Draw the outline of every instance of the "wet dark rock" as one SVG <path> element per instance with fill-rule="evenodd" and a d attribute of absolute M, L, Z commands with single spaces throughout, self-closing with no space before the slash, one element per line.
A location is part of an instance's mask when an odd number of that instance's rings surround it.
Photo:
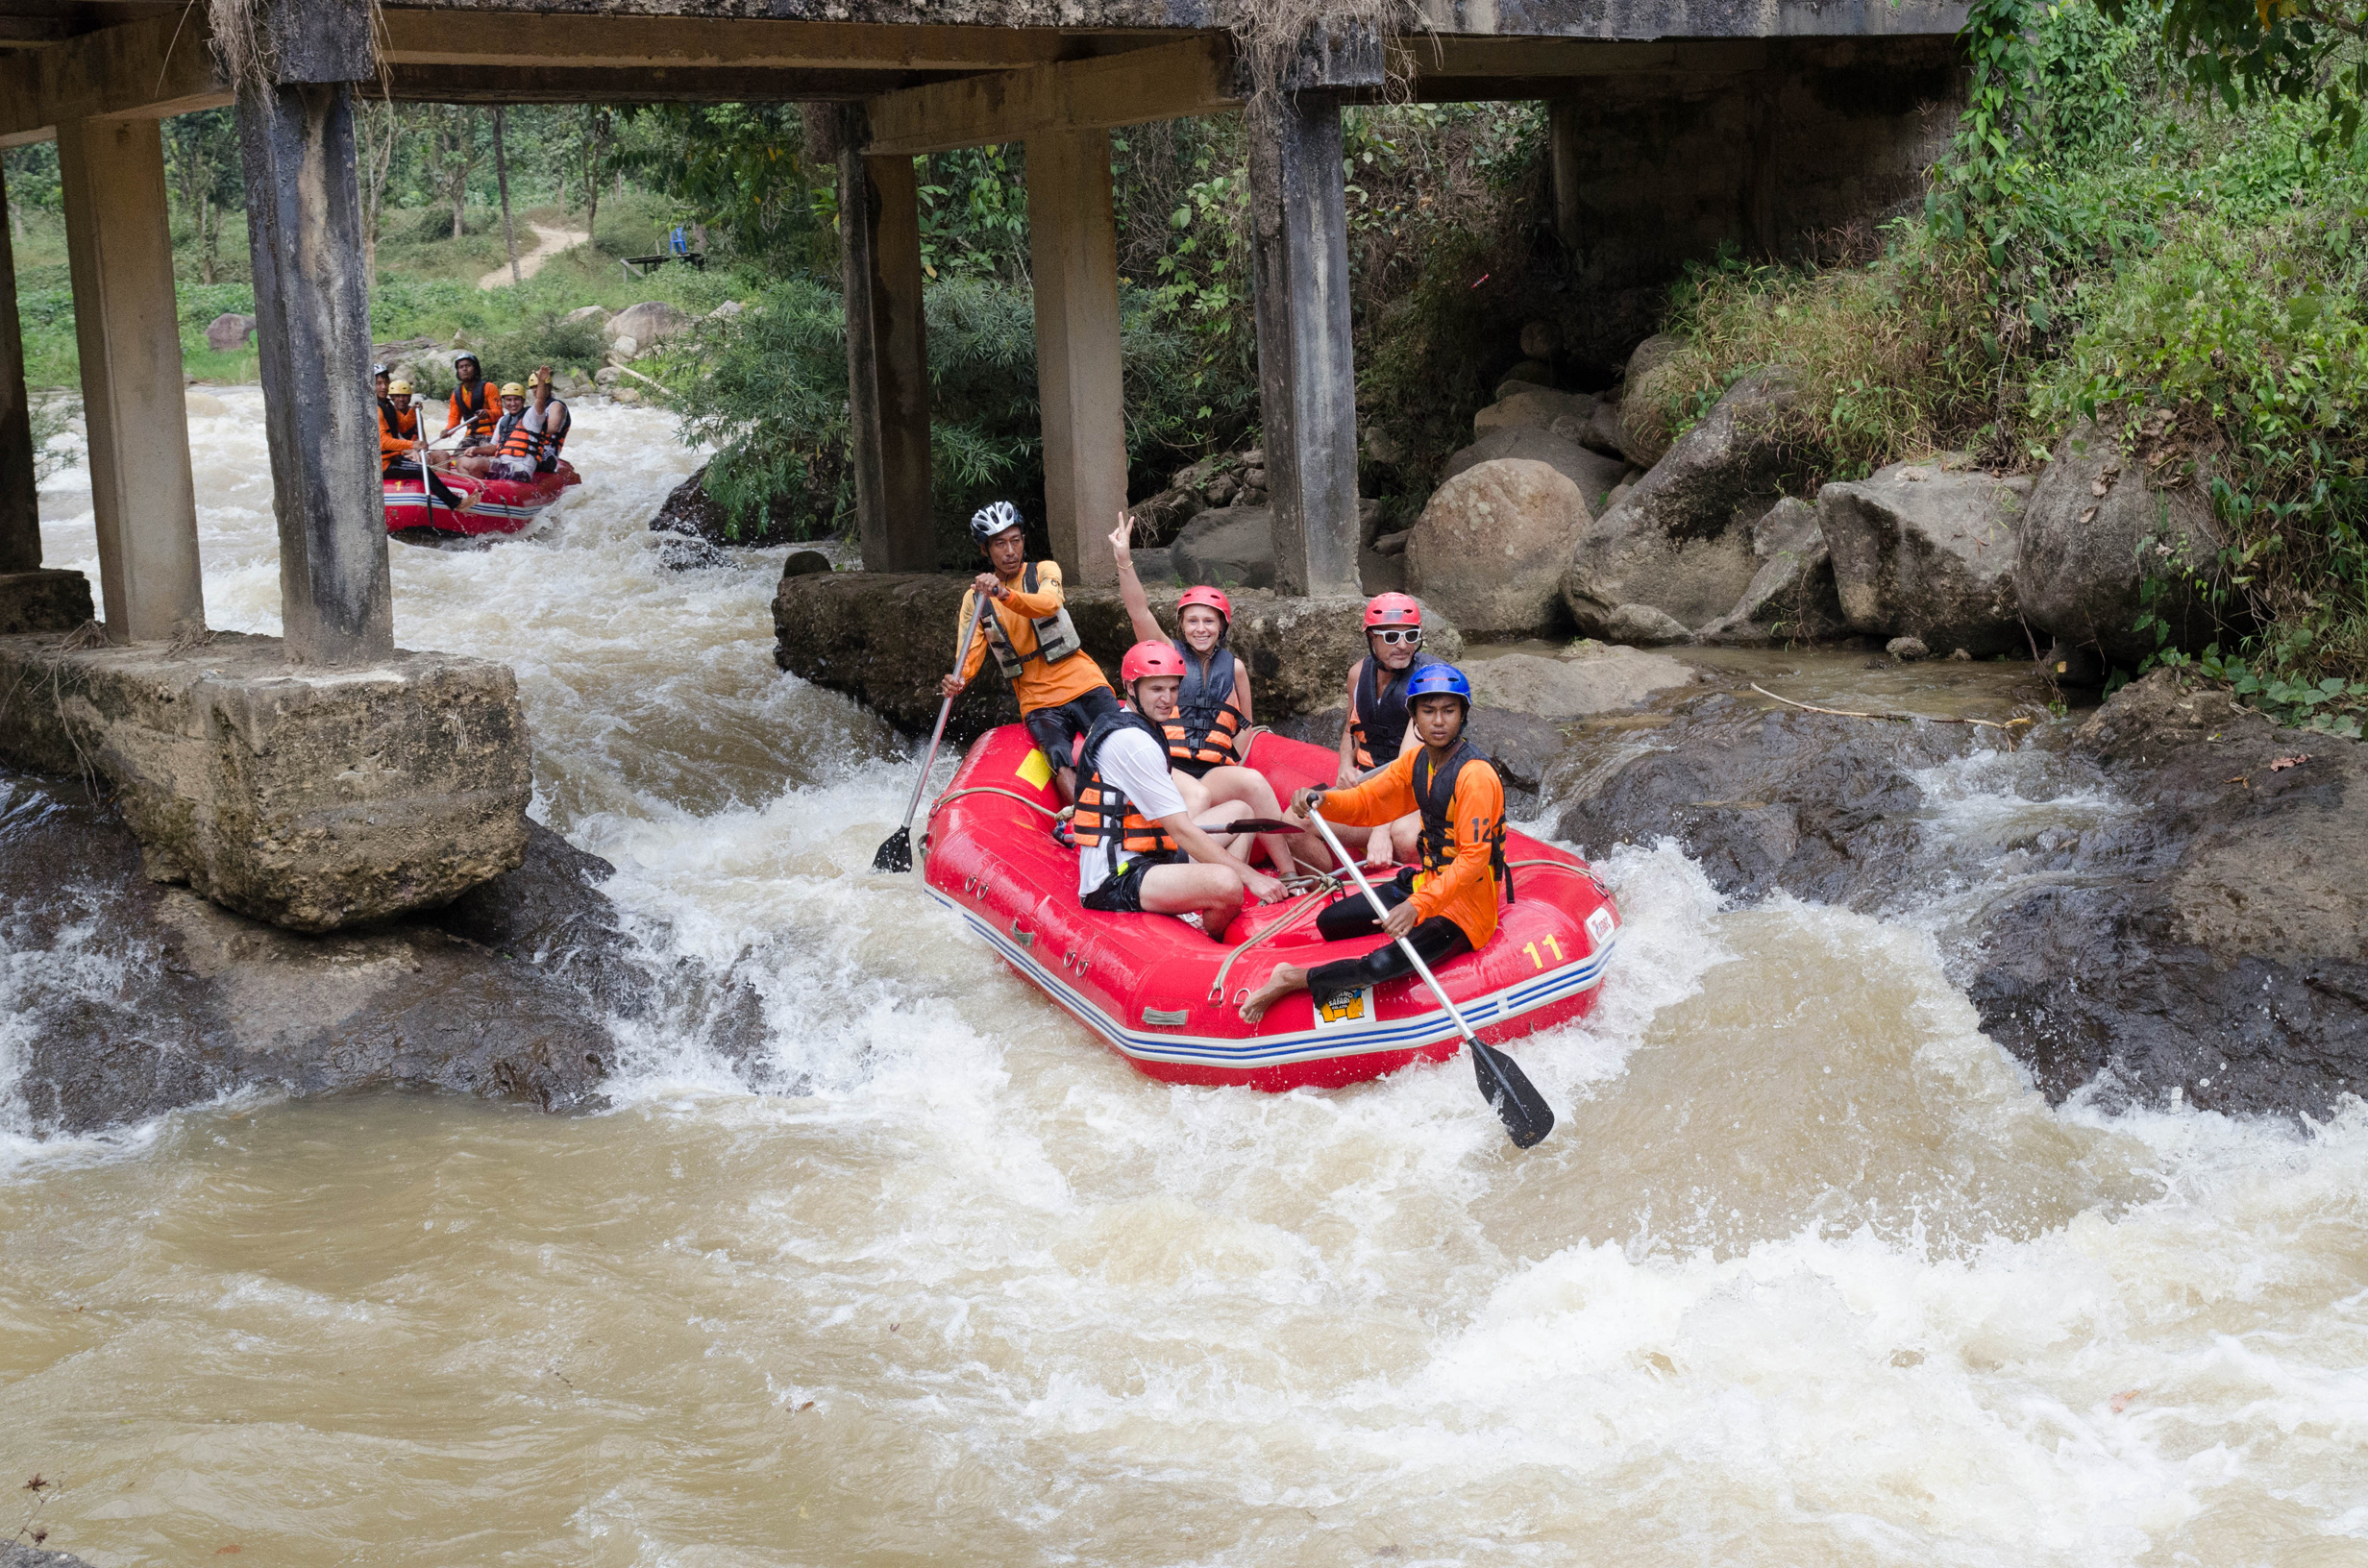
<path fill-rule="evenodd" d="M 751 548 L 774 546 L 794 541 L 791 522 L 800 510 L 794 506 L 776 506 L 776 521 L 735 525 L 727 510 L 709 496 L 703 485 L 708 468 L 703 465 L 671 491 L 649 526 L 652 532 L 685 536 L 717 547 Z M 669 566 L 684 569 L 726 563 L 728 557 L 666 546 L 662 555 Z"/>
<path fill-rule="evenodd" d="M 2234 711 L 2224 690 L 2187 682 L 2166 670 L 2124 689 L 2071 737 L 2071 753 L 2094 764 L 2134 809 L 2106 828 L 2083 835 L 2068 876 L 1993 906 L 1979 927 L 1970 990 L 1986 1030 L 2026 1063 L 2053 1099 L 2098 1080 L 2108 1102 L 2183 1099 L 2208 1109 L 2325 1116 L 2342 1095 L 2368 1090 L 2368 747 L 2278 728 L 2257 715 Z"/>
<path fill-rule="evenodd" d="M 18 1541 L 0 1540 L 0 1568 L 90 1568 L 83 1559 L 65 1553 L 46 1550 Z"/>
<path fill-rule="evenodd" d="M 1675 838 L 1699 863 L 1721 893 L 1748 900 L 1775 892 L 1862 909 L 1875 908 L 1908 871 L 1922 843 L 1923 793 L 1910 772 L 1965 753 L 1971 743 L 1965 727 L 1878 723 L 1805 713 L 1768 712 L 1750 701 L 1720 693 L 1690 706 L 1679 722 L 1658 732 L 1653 745 L 1668 747 L 1631 757 L 1564 802 L 1557 834 L 1597 857 L 1618 843 Z"/>
<path fill-rule="evenodd" d="M 784 559 L 783 576 L 809 576 L 831 572 L 833 568 L 829 558 L 819 551 L 806 550 L 793 551 Z"/>
<path fill-rule="evenodd" d="M 432 1089 L 529 1102 L 555 1112 L 593 1102 L 617 1055 L 613 1021 L 665 1011 L 743 1057 L 763 1029 L 750 998 L 666 969 L 627 933 L 599 886 L 611 868 L 539 826 L 530 827 L 523 864 L 436 911 L 329 936 L 305 936 L 247 919 L 144 875 L 137 840 L 71 781 L 0 770 L 0 943 L 17 957 L 13 1009 L 33 1021 L 15 1087 L 37 1130 L 69 1134 L 100 1130 L 258 1085 L 308 1095 L 362 1088 Z"/>

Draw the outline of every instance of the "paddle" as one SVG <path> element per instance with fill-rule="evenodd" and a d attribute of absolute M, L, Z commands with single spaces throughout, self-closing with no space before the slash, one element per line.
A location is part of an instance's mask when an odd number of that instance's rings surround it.
<path fill-rule="evenodd" d="M 1526 1150 L 1544 1139 L 1554 1127 L 1555 1118 L 1551 1109 L 1516 1063 L 1508 1056 L 1482 1043 L 1410 942 L 1401 937 L 1395 942 L 1456 1025 L 1471 1054 L 1479 1086 L 1491 1102 L 1516 1146 Z M 1346 868 L 1379 920 L 1389 914 L 1355 860 L 1349 857 L 1319 811 L 1311 810 L 1307 816 L 1342 865 Z"/>
<path fill-rule="evenodd" d="M 915 784 L 901 826 L 877 849 L 872 869 L 876 872 L 907 872 L 912 867 L 910 828 L 946 729 L 954 698 L 948 695 L 941 705 L 925 763 Z M 977 596 L 976 611 L 966 626 L 952 674 L 958 679 L 969 655 L 971 643 L 989 609 L 989 600 L 983 593 Z"/>

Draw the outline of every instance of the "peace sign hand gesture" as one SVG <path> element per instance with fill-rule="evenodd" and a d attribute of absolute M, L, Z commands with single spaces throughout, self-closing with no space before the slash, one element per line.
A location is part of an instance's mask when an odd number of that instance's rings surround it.
<path fill-rule="evenodd" d="M 1115 562 L 1122 571 L 1131 567 L 1130 546 L 1132 526 L 1131 514 L 1122 508 L 1118 515 L 1118 525 L 1109 537 Z"/>

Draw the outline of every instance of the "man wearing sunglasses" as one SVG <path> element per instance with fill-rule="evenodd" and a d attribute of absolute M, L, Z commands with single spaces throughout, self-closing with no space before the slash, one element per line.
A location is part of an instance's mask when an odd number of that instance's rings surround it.
<path fill-rule="evenodd" d="M 1363 615 L 1369 653 L 1348 674 L 1346 717 L 1340 744 L 1340 764 L 1335 786 L 1345 789 L 1385 767 L 1418 744 L 1409 727 L 1408 686 L 1415 671 L 1442 662 L 1421 649 L 1421 606 L 1405 594 L 1385 593 L 1369 600 Z M 1370 830 L 1363 846 L 1368 865 L 1394 865 L 1402 849 L 1411 855 L 1421 826 L 1418 813 Z"/>

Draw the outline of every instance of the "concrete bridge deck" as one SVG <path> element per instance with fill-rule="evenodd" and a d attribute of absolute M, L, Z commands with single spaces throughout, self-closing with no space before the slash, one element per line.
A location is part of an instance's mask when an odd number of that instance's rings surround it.
<path fill-rule="evenodd" d="M 1216 5 L 1171 0 L 444 0 L 369 8 L 356 0 L 252 0 L 256 73 L 233 82 L 217 59 L 206 7 L 137 0 L 0 0 L 0 146 L 54 136 L 59 143 L 99 538 L 105 635 L 115 644 L 185 640 L 204 625 L 159 122 L 182 111 L 237 103 L 281 543 L 287 657 L 310 665 L 369 665 L 393 649 L 351 116 L 356 94 L 447 102 L 802 101 L 834 104 L 859 531 L 866 568 L 906 572 L 935 565 L 915 156 L 976 143 L 1025 143 L 1049 533 L 1074 582 L 1110 581 L 1105 522 L 1127 501 L 1109 132 L 1123 125 L 1217 112 L 1246 112 L 1260 383 L 1279 581 L 1293 593 L 1358 590 L 1357 434 L 1341 135 L 1343 107 L 1379 100 L 1552 99 L 1558 225 L 1577 277 L 1644 277 L 1730 238 L 1764 253 L 1907 196 L 1945 137 L 1961 82 L 1953 40 L 1966 8 L 1947 0 L 1417 0 L 1395 35 L 1331 17 L 1253 72 Z M 40 567 L 26 399 L 4 221 L 0 223 L 0 631 L 68 616 L 74 595 Z"/>

